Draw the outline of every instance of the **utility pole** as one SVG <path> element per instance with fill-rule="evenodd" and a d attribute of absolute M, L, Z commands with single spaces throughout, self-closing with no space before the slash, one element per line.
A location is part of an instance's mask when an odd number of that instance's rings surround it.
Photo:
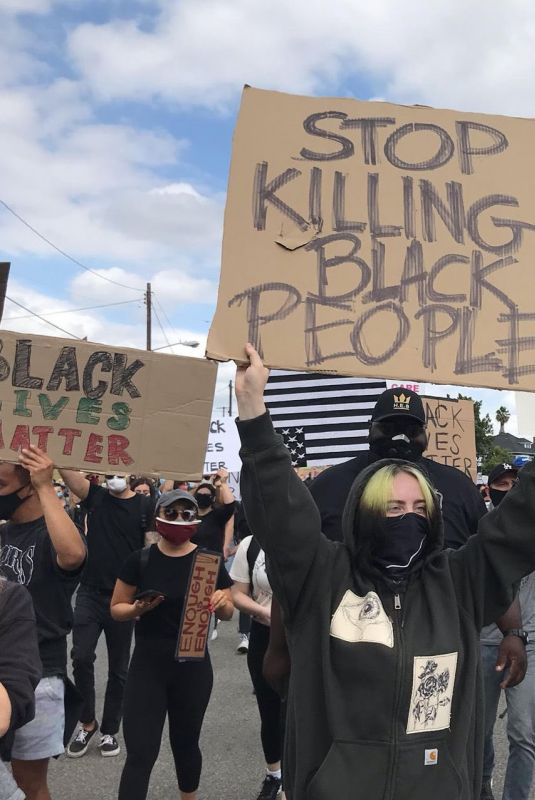
<path fill-rule="evenodd" d="M 232 417 L 233 413 L 233 383 L 231 379 L 229 382 L 229 406 L 228 410 L 229 414 L 229 417 Z"/>
<path fill-rule="evenodd" d="M 151 349 L 152 317 L 151 283 L 147 283 L 146 286 L 145 300 L 146 308 L 146 349 L 150 351 Z"/>

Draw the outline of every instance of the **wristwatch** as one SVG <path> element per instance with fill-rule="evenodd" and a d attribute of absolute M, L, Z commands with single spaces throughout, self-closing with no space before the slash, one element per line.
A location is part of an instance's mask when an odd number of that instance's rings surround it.
<path fill-rule="evenodd" d="M 523 642 L 525 646 L 529 643 L 529 636 L 527 632 L 523 629 L 509 629 L 504 632 L 504 637 L 509 635 L 513 635 L 519 637 Z"/>

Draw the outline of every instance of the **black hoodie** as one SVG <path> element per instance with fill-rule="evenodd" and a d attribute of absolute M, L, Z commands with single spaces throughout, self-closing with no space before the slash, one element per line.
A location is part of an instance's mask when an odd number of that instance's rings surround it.
<path fill-rule="evenodd" d="M 478 534 L 457 551 L 443 551 L 441 524 L 430 531 L 426 556 L 403 585 L 390 584 L 359 559 L 367 552 L 367 544 L 354 531 L 362 488 L 383 462 L 372 465 L 358 477 L 351 491 L 344 516 L 345 543 L 331 542 L 321 534 L 319 513 L 309 493 L 294 472 L 281 437 L 274 433 L 268 413 L 255 419 L 238 423 L 242 442 L 241 491 L 249 523 L 270 561 L 270 579 L 285 616 L 292 663 L 285 749 L 285 781 L 288 800 L 477 800 L 480 790 L 483 732 L 482 686 L 479 665 L 479 629 L 505 612 L 513 600 L 515 583 L 535 568 L 535 463 L 524 468 L 517 485 L 498 508 L 481 521 Z"/>

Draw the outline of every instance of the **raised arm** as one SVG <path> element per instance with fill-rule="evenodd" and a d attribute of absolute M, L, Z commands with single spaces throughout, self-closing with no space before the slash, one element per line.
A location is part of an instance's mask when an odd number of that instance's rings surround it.
<path fill-rule="evenodd" d="M 59 472 L 70 491 L 82 500 L 82 501 L 86 499 L 89 492 L 90 484 L 89 480 L 85 477 L 83 473 L 74 470 L 60 469 Z"/>
<path fill-rule="evenodd" d="M 263 400 L 263 393 L 268 375 L 257 352 L 249 343 L 245 348 L 250 364 L 238 368 L 236 378 L 236 390 L 239 414 L 238 427 L 242 444 L 240 454 L 243 464 L 241 475 L 241 492 L 248 523 L 268 557 L 270 577 L 274 591 L 282 606 L 288 624 L 295 611 L 311 568 L 323 549 L 328 550 L 330 543 L 322 537 L 319 513 L 307 489 L 294 472 L 289 455 L 280 436 L 275 433 Z"/>
<path fill-rule="evenodd" d="M 77 528 L 57 496 L 52 482 L 54 466 L 48 455 L 35 446 L 31 444 L 28 449 L 23 449 L 19 458 L 20 462 L 30 473 L 32 485 L 39 497 L 48 532 L 57 557 L 58 566 L 67 571 L 75 571 L 83 565 L 86 557 L 85 545 Z"/>
<path fill-rule="evenodd" d="M 484 516 L 479 523 L 478 533 L 470 538 L 461 549 L 449 552 L 453 579 L 456 584 L 460 603 L 467 606 L 467 610 L 475 615 L 476 623 L 481 626 L 495 621 L 509 609 L 516 593 L 517 585 L 522 577 L 535 570 L 535 462 L 531 462 L 520 471 L 518 484 L 511 489 L 498 507 Z"/>

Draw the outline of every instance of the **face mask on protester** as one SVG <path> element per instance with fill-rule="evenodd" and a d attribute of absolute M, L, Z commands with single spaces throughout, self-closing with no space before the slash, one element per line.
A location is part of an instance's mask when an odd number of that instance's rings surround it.
<path fill-rule="evenodd" d="M 18 494 L 24 486 L 18 488 L 16 491 L 0 497 L 0 519 L 5 520 L 9 520 L 13 514 L 29 497 L 20 498 Z"/>
<path fill-rule="evenodd" d="M 397 458 L 414 462 L 420 458 L 425 449 L 425 445 L 420 441 L 411 438 L 403 433 L 398 433 L 392 436 L 386 435 L 376 435 L 370 442 L 370 450 L 380 458 Z"/>
<path fill-rule="evenodd" d="M 115 476 L 106 480 L 107 487 L 111 492 L 116 494 L 120 494 L 125 491 L 127 487 L 127 482 L 125 477 Z"/>
<path fill-rule="evenodd" d="M 508 493 L 508 490 L 501 490 L 489 487 L 489 493 L 492 504 L 495 508 L 498 506 Z"/>
<path fill-rule="evenodd" d="M 157 516 L 156 521 L 156 530 L 162 537 L 172 544 L 177 545 L 183 544 L 191 539 L 197 531 L 200 520 L 194 520 L 190 522 L 177 520 L 171 521 Z"/>
<path fill-rule="evenodd" d="M 398 516 L 384 518 L 375 538 L 372 556 L 375 565 L 380 569 L 392 575 L 400 574 L 408 570 L 422 555 L 429 532 L 429 524 L 427 518 L 415 513 L 411 512 Z"/>
<path fill-rule="evenodd" d="M 205 509 L 210 508 L 213 504 L 213 498 L 211 494 L 203 493 L 196 493 L 194 496 L 197 502 L 200 509 Z"/>

